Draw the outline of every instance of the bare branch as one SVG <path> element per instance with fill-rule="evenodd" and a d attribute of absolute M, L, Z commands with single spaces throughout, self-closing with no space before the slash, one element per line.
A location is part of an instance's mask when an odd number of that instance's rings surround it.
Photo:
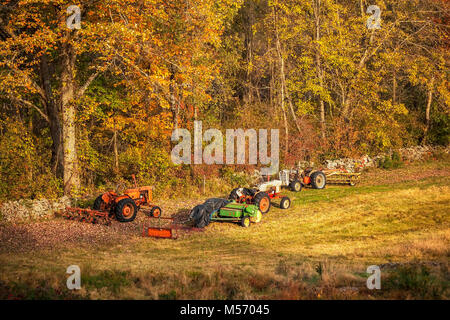
<path fill-rule="evenodd" d="M 28 101 L 24 100 L 20 98 L 15 97 L 11 95 L 8 95 L 10 99 L 17 102 L 18 103 L 34 109 L 49 123 L 50 123 L 50 121 L 48 117 L 42 110 L 32 103 Z"/>
<path fill-rule="evenodd" d="M 87 80 L 83 86 L 78 90 L 77 97 L 78 98 L 82 97 L 87 89 L 90 85 L 100 73 L 102 71 L 98 70 L 92 74 Z"/>

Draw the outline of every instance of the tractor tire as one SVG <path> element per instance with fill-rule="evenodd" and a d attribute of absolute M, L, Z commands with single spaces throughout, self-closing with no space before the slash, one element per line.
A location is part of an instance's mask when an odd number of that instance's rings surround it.
<path fill-rule="evenodd" d="M 115 213 L 116 219 L 120 222 L 131 222 L 135 220 L 138 210 L 138 208 L 133 200 L 129 198 L 127 198 L 119 201 L 116 207 L 116 211 Z"/>
<path fill-rule="evenodd" d="M 326 185 L 326 177 L 324 173 L 320 171 L 317 171 L 311 174 L 311 184 L 314 189 L 324 189 Z"/>
<path fill-rule="evenodd" d="M 262 215 L 261 211 L 258 210 L 257 214 L 253 217 L 250 219 L 252 223 L 260 223 L 262 219 Z"/>
<path fill-rule="evenodd" d="M 241 220 L 240 225 L 245 228 L 251 227 L 250 226 L 251 222 L 250 217 L 246 216 L 242 217 Z"/>
<path fill-rule="evenodd" d="M 302 188 L 302 185 L 300 181 L 298 180 L 294 180 L 290 183 L 289 187 L 290 186 L 291 191 L 296 192 L 300 192 Z"/>
<path fill-rule="evenodd" d="M 205 204 L 201 205 L 198 205 L 192 209 L 190 214 L 189 216 L 192 221 L 195 228 L 204 228 L 210 224 L 212 215 L 207 211 L 206 206 Z"/>
<path fill-rule="evenodd" d="M 103 199 L 102 198 L 102 194 L 95 199 L 93 206 L 93 210 L 107 211 L 107 205 Z"/>
<path fill-rule="evenodd" d="M 237 190 L 240 188 L 236 188 L 232 190 L 228 198 L 230 200 L 234 201 L 238 200 L 239 196 L 238 197 Z"/>
<path fill-rule="evenodd" d="M 154 206 L 150 211 L 150 216 L 156 218 L 160 217 L 162 213 L 162 211 L 160 207 L 156 206 Z"/>
<path fill-rule="evenodd" d="M 290 208 L 291 202 L 291 200 L 287 197 L 283 197 L 280 202 L 280 208 L 285 210 Z"/>
<path fill-rule="evenodd" d="M 267 214 L 265 213 L 269 212 L 271 204 L 270 202 L 270 198 L 268 194 L 264 192 L 259 192 L 261 193 L 257 193 L 254 198 L 254 202 L 257 207 L 261 212 L 263 214 Z"/>

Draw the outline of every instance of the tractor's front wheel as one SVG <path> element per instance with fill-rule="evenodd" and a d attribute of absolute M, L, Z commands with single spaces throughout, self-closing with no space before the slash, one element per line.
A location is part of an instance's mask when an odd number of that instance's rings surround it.
<path fill-rule="evenodd" d="M 290 187 L 291 191 L 296 192 L 300 192 L 302 187 L 301 182 L 299 180 L 295 180 L 290 183 Z"/>
<path fill-rule="evenodd" d="M 250 219 L 252 223 L 260 223 L 262 219 L 262 215 L 261 211 L 258 210 L 258 211 L 255 216 Z"/>
<path fill-rule="evenodd" d="M 132 199 L 127 198 L 119 201 L 116 207 L 116 219 L 120 222 L 131 222 L 135 220 L 138 210 L 138 208 L 135 203 Z"/>
<path fill-rule="evenodd" d="M 264 192 L 259 192 L 261 193 L 256 194 L 254 200 L 254 202 L 257 207 L 262 214 L 267 214 L 265 213 L 269 212 L 271 204 L 270 202 L 270 198 L 268 194 Z"/>
<path fill-rule="evenodd" d="M 290 199 L 287 197 L 283 197 L 281 200 L 280 204 L 280 208 L 283 209 L 288 209 L 290 207 L 291 203 Z"/>
<path fill-rule="evenodd" d="M 156 206 L 154 206 L 150 211 L 150 216 L 152 217 L 159 218 L 161 216 L 162 212 L 161 208 Z"/>
<path fill-rule="evenodd" d="M 242 217 L 241 219 L 241 223 L 240 223 L 242 227 L 248 228 L 250 225 L 251 221 L 249 217 L 247 215 L 246 217 Z"/>

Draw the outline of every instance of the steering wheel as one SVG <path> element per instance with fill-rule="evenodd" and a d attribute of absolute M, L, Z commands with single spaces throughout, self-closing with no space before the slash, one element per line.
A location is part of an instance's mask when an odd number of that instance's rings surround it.
<path fill-rule="evenodd" d="M 127 188 L 126 184 L 124 182 L 120 182 L 116 184 L 116 191 L 118 194 L 122 194 Z"/>

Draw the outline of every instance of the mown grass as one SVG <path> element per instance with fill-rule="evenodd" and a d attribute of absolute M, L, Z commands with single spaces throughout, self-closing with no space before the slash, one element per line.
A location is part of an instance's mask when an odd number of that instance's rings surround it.
<path fill-rule="evenodd" d="M 397 183 L 365 183 L 355 187 L 330 186 L 323 190 L 306 189 L 297 194 L 286 192 L 293 200 L 291 210 L 281 210 L 274 205 L 261 223 L 244 230 L 236 224 L 222 223 L 211 224 L 203 233 L 194 233 L 176 240 L 161 240 L 142 238 L 138 235 L 125 242 L 92 248 L 82 243 L 78 246 L 14 255 L 0 254 L 0 299 L 15 295 L 24 298 L 59 298 L 122 299 L 320 299 L 370 299 L 374 298 L 401 299 L 448 299 L 450 238 L 450 181 L 447 175 L 417 179 L 413 177 Z M 395 263 L 393 268 L 382 268 L 382 291 L 370 291 L 365 287 L 367 266 Z M 82 272 L 82 289 L 78 292 L 69 292 L 65 287 L 66 267 L 73 264 L 80 265 Z M 46 295 L 35 295 L 35 289 L 43 282 L 50 293 Z M 388 171 L 395 175 L 409 168 Z M 424 164 L 424 168 L 433 170 L 433 164 Z M 449 166 L 436 163 L 441 169 Z"/>

